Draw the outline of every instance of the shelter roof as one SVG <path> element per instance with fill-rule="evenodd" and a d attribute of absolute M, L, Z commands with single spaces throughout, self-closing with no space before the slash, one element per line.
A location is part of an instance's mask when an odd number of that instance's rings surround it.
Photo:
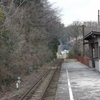
<path fill-rule="evenodd" d="M 94 38 L 98 36 L 100 36 L 100 32 L 98 31 L 92 31 L 90 32 L 86 35 L 84 36 L 84 40 L 89 40 Z"/>

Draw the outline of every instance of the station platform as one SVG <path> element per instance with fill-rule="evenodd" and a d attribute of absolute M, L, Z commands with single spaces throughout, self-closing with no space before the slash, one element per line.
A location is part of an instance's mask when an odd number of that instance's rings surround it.
<path fill-rule="evenodd" d="M 91 68 L 79 62 L 66 62 L 68 63 L 63 63 L 62 66 L 60 73 L 60 77 L 58 83 L 56 94 L 55 100 L 100 100 L 100 72 L 96 71 L 95 68 Z"/>

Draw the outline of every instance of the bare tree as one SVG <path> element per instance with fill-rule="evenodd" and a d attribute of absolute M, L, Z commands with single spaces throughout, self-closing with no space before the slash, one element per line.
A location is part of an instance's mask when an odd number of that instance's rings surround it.
<path fill-rule="evenodd" d="M 58 39 L 60 38 L 62 31 L 64 27 L 61 23 L 56 8 L 54 11 L 51 7 L 47 0 L 1 0 L 1 2 L 0 2 L 3 14 L 3 20 L 1 21 L 0 30 L 1 31 L 0 34 L 0 65 L 2 65 L 1 69 L 5 68 L 5 73 L 7 70 L 8 75 L 11 75 L 11 79 L 17 75 L 25 74 L 30 65 L 31 66 L 34 68 L 37 66 L 41 66 L 45 63 L 53 59 L 54 59 L 57 49 L 57 47 L 59 43 Z M 7 74 L 5 74 L 5 76 L 4 80 L 8 79 Z"/>

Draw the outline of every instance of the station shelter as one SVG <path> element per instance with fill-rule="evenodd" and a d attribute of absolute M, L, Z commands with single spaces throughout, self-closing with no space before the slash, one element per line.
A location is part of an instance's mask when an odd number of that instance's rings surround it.
<path fill-rule="evenodd" d="M 86 35 L 84 37 L 84 44 L 89 44 L 89 66 L 91 67 L 95 67 L 96 69 L 96 70 L 100 71 L 100 32 L 98 31 L 92 31 L 90 32 Z"/>

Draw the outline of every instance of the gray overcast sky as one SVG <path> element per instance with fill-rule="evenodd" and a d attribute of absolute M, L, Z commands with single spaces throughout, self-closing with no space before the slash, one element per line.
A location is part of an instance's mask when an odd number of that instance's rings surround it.
<path fill-rule="evenodd" d="M 62 16 L 61 17 L 62 21 L 65 25 L 69 25 L 70 24 L 74 21 L 83 21 L 81 22 L 86 21 L 97 21 L 98 17 L 98 10 L 100 10 L 100 0 L 47 0 L 51 3 L 55 3 L 53 5 L 53 7 L 57 7 L 61 9 L 60 15 L 61 14 Z"/>

